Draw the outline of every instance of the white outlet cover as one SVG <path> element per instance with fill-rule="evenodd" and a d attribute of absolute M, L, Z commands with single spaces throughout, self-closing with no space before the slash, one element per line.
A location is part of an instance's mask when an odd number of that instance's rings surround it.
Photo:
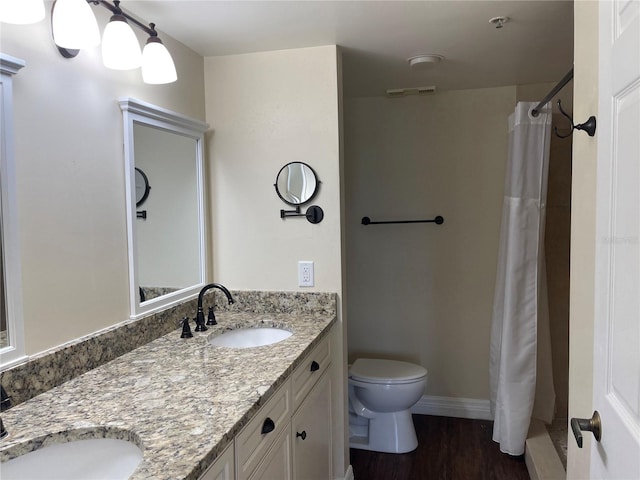
<path fill-rule="evenodd" d="M 313 261 L 298 261 L 298 285 L 302 287 L 310 287 L 314 286 L 314 265 Z"/>

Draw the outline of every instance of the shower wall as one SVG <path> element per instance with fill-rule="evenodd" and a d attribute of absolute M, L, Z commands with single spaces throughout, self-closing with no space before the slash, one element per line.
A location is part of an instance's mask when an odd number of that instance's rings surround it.
<path fill-rule="evenodd" d="M 556 393 L 556 417 L 566 419 L 568 403 L 569 335 L 570 238 L 571 216 L 571 181 L 572 143 L 571 138 L 561 139 L 553 135 L 551 142 L 545 242 L 552 354 L 553 362 L 554 385 Z M 566 125 L 566 119 L 554 113 L 553 120 L 554 125 Z"/>
<path fill-rule="evenodd" d="M 561 140 L 554 133 L 551 137 L 545 233 L 545 246 L 551 343 L 553 370 L 553 382 L 556 395 L 556 418 L 567 418 L 569 351 L 569 267 L 571 214 L 570 209 L 571 192 L 572 136 Z M 559 111 L 556 101 L 561 100 L 564 110 L 571 114 L 573 109 L 573 85 L 571 81 L 554 99 L 553 127 L 557 127 L 561 134 L 567 133 L 568 120 Z M 556 83 L 546 83 L 533 85 L 519 86 L 517 92 L 518 101 L 537 101 L 542 98 L 554 87 Z"/>

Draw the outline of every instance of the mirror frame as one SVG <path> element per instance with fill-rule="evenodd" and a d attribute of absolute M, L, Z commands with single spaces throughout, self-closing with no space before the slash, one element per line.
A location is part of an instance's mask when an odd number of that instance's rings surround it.
<path fill-rule="evenodd" d="M 17 199 L 16 182 L 16 172 L 13 127 L 13 101 L 12 78 L 25 64 L 24 60 L 0 53 L 0 113 L 2 117 L 0 121 L 0 154 L 1 169 L 0 180 L 0 233 L 2 240 L 3 270 L 0 274 L 4 276 L 4 288 L 8 345 L 0 348 L 0 364 L 2 370 L 26 360 L 25 352 L 23 310 L 22 277 Z"/>
<path fill-rule="evenodd" d="M 124 151 L 128 245 L 129 283 L 131 319 L 135 319 L 180 303 L 188 299 L 196 297 L 205 283 L 207 259 L 206 242 L 206 224 L 204 210 L 205 193 L 204 188 L 204 133 L 210 128 L 207 123 L 180 114 L 133 98 L 120 98 L 119 103 L 123 116 L 124 138 Z M 200 230 L 199 234 L 200 272 L 198 283 L 141 303 L 139 299 L 137 250 L 136 215 L 135 164 L 134 151 L 134 124 L 140 124 L 195 139 L 196 145 L 196 163 L 198 211 Z"/>
<path fill-rule="evenodd" d="M 276 176 L 276 180 L 274 186 L 277 194 L 280 199 L 285 203 L 292 206 L 301 206 L 306 204 L 310 202 L 315 198 L 318 193 L 320 186 L 320 181 L 316 172 L 311 166 L 304 162 L 297 161 L 293 161 L 286 164 L 281 168 Z M 315 186 L 314 190 L 310 196 L 305 200 L 297 203 L 291 202 L 285 199 L 278 186 L 278 182 L 280 178 L 280 176 L 289 166 L 294 164 L 298 164 L 309 169 L 313 175 L 315 180 Z"/>

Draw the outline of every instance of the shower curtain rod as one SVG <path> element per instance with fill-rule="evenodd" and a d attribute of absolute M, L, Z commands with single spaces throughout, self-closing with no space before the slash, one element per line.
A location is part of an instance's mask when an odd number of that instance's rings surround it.
<path fill-rule="evenodd" d="M 533 117 L 537 117 L 539 113 L 543 106 L 555 96 L 572 78 L 573 80 L 574 71 L 573 67 L 560 81 L 544 98 L 531 112 Z"/>

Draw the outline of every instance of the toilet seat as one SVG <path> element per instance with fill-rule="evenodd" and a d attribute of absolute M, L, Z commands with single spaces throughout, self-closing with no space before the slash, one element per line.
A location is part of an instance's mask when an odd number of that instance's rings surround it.
<path fill-rule="evenodd" d="M 419 365 L 395 360 L 373 359 L 359 358 L 354 362 L 349 371 L 350 378 L 359 382 L 375 384 L 400 384 L 413 383 L 421 380 L 425 378 L 428 371 Z"/>

